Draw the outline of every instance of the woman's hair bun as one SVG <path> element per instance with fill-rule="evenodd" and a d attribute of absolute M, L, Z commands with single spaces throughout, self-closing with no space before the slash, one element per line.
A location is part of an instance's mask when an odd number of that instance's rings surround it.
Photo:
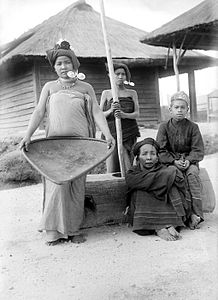
<path fill-rule="evenodd" d="M 55 46 L 55 49 L 63 49 L 67 50 L 70 49 L 70 45 L 69 42 L 65 41 L 63 41 L 59 44 L 58 42 Z"/>

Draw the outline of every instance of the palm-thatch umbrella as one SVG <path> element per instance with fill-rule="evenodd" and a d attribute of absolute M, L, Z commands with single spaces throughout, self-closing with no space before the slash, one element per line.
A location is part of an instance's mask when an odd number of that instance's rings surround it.
<path fill-rule="evenodd" d="M 180 60 L 188 49 L 207 50 L 218 50 L 218 0 L 205 0 L 198 5 L 157 29 L 148 34 L 141 39 L 141 42 L 152 45 L 157 46 L 161 46 L 168 47 L 168 53 L 171 47 L 173 49 L 174 65 L 174 69 L 177 80 L 177 90 L 180 89 L 178 65 Z M 194 74 L 191 81 L 194 86 Z M 192 90 L 193 97 L 196 98 L 195 94 Z M 179 48 L 179 51 L 175 50 Z"/>
<path fill-rule="evenodd" d="M 141 41 L 151 45 L 168 47 L 175 44 L 176 48 L 188 49 L 203 50 L 218 50 L 218 0 L 205 0 L 198 5 L 157 29 L 146 35 Z"/>

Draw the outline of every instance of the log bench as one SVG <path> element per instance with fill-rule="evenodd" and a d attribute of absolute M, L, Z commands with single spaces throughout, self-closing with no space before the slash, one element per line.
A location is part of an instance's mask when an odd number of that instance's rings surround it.
<path fill-rule="evenodd" d="M 96 212 L 93 213 L 92 211 L 88 210 L 84 221 L 83 228 L 92 227 L 105 224 L 115 224 L 123 222 L 123 212 L 126 206 L 126 196 L 127 188 L 124 177 L 119 177 L 118 173 L 110 174 L 93 174 L 87 175 L 86 188 L 86 195 L 91 195 L 96 203 Z M 202 183 L 202 197 L 203 211 L 207 213 L 213 212 L 216 202 L 214 190 L 208 174 L 205 168 L 200 168 L 200 176 Z"/>

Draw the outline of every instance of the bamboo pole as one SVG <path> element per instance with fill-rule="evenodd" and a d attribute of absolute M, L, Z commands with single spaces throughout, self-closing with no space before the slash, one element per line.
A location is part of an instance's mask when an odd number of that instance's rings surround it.
<path fill-rule="evenodd" d="M 117 93 L 117 88 L 115 82 L 114 74 L 114 70 L 111 53 L 111 50 L 107 36 L 106 26 L 105 17 L 104 3 L 103 0 L 100 0 L 101 14 L 101 20 L 103 33 L 105 46 L 106 50 L 107 62 L 108 63 L 109 75 L 111 87 L 113 99 L 113 102 L 119 102 L 118 96 Z M 117 144 L 119 161 L 120 165 L 121 175 L 123 178 L 125 174 L 125 169 L 123 155 L 122 133 L 121 123 L 121 119 L 117 117 L 116 116 L 115 120 L 117 139 Z"/>
<path fill-rule="evenodd" d="M 180 91 L 180 81 L 179 77 L 178 62 L 176 50 L 176 46 L 174 42 L 173 43 L 173 65 L 176 78 L 177 90 L 178 91 Z"/>

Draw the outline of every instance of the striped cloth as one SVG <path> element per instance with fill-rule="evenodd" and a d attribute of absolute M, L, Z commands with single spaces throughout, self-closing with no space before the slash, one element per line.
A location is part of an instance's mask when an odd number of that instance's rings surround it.
<path fill-rule="evenodd" d="M 180 226 L 185 226 L 184 221 L 185 221 L 188 207 L 186 200 L 185 187 L 185 182 L 182 174 L 176 167 L 167 167 L 157 163 L 151 170 L 141 170 L 139 165 L 133 167 L 126 173 L 126 181 L 128 188 L 128 199 L 130 199 L 130 222 L 133 226 L 133 230 L 157 230 L 171 225 L 175 227 Z"/>
<path fill-rule="evenodd" d="M 188 206 L 188 217 L 193 213 L 201 217 L 201 221 L 205 220 L 204 219 L 203 215 L 202 200 L 201 194 L 202 188 L 202 184 L 199 175 L 199 170 L 198 166 L 194 165 L 190 165 L 190 167 L 184 172 L 183 173 L 185 179 L 186 185 L 186 199 Z"/>

